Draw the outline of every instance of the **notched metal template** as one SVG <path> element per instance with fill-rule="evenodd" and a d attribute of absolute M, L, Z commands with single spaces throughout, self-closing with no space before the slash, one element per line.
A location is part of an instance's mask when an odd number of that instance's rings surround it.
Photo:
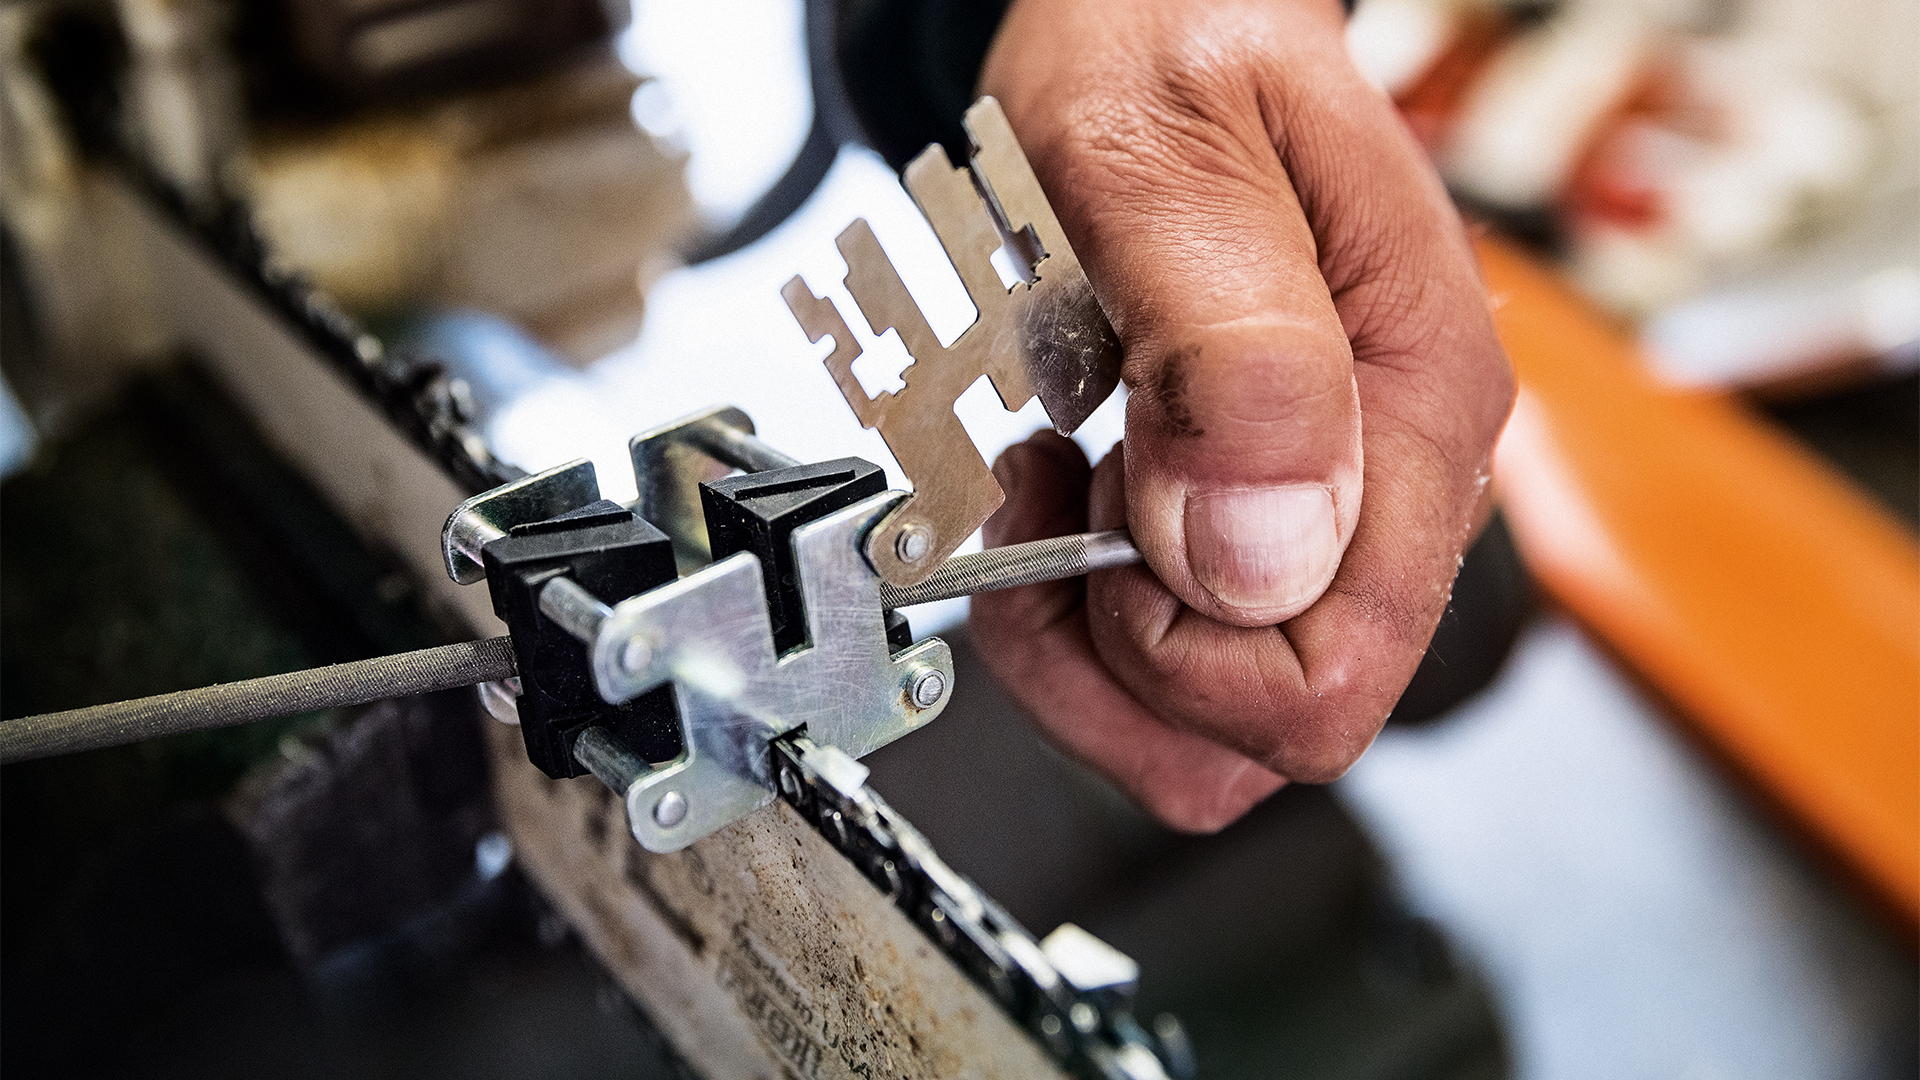
<path fill-rule="evenodd" d="M 762 572 L 757 557 L 743 552 L 615 605 L 600 624 L 590 649 L 594 681 L 602 698 L 620 703 L 670 681 L 674 686 L 686 751 L 677 760 L 649 769 L 641 763 L 608 771 L 624 794 L 632 832 L 643 847 L 656 852 L 676 851 L 770 802 L 775 794 L 770 741 L 803 726 L 812 737 L 858 758 L 939 716 L 954 685 L 951 653 L 946 643 L 931 637 L 897 653 L 890 650 L 880 599 L 880 581 L 859 551 L 858 542 L 903 496 L 887 491 L 795 529 L 792 540 L 808 635 L 806 645 L 775 655 Z"/>
<path fill-rule="evenodd" d="M 902 374 L 904 389 L 869 397 L 852 370 L 861 349 L 833 301 L 815 295 L 798 275 L 785 285 L 782 294 L 811 341 L 835 340 L 825 363 L 862 425 L 878 430 L 914 486 L 914 494 L 884 519 L 866 539 L 866 555 L 882 578 L 898 588 L 919 584 L 1003 502 L 1005 496 L 953 411 L 954 402 L 984 373 L 1008 410 L 1017 410 L 1038 395 L 1057 431 L 1069 435 L 1108 397 L 1118 381 L 1121 348 L 998 103 L 988 96 L 969 108 L 965 123 L 974 148 L 967 168 L 954 168 L 939 145 L 930 146 L 907 166 L 904 184 L 938 237 L 979 314 L 951 346 L 943 348 L 864 219 L 856 219 L 836 240 L 849 268 L 844 282 L 876 336 L 895 329 L 913 361 Z M 991 258 L 1004 248 L 1021 279 L 1008 288 Z"/>

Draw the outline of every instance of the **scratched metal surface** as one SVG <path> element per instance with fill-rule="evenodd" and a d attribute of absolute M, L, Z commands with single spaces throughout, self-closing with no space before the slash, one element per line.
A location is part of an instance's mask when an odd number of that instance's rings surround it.
<path fill-rule="evenodd" d="M 697 1069 L 713 1077 L 749 1077 L 1049 1078 L 1061 1076 L 1037 1045 L 1007 1022 L 998 1007 L 939 954 L 921 933 L 790 809 L 780 802 L 679 852 L 659 856 L 643 850 L 627 832 L 624 804 L 591 777 L 555 782 L 525 762 L 517 731 L 490 724 L 497 796 L 523 866 L 580 930 L 594 951 Z"/>

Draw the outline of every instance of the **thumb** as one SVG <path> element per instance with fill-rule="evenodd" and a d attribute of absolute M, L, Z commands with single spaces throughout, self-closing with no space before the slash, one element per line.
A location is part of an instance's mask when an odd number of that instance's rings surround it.
<path fill-rule="evenodd" d="M 1154 331 L 1130 353 L 1125 472 L 1129 525 L 1148 562 L 1164 582 L 1190 606 L 1218 620 L 1248 626 L 1283 622 L 1309 607 L 1330 585 L 1357 522 L 1362 482 L 1360 415 L 1350 353 L 1337 321 L 1322 327 L 1318 307 L 1332 308 L 1321 285 L 1318 297 L 1290 298 L 1285 305 L 1228 314 L 1218 322 L 1168 311 Z M 1155 306 L 1180 303 L 1180 272 L 1169 268 Z M 1232 268 L 1222 278 L 1274 276 L 1274 266 Z M 1214 304 L 1204 293 L 1190 296 L 1193 307 Z"/>
<path fill-rule="evenodd" d="M 1227 80 L 1210 96 L 1190 87 L 1179 125 L 1125 106 L 1077 118 L 1109 129 L 1038 141 L 1035 165 L 1126 349 L 1123 377 L 1130 389 L 1125 438 L 1128 523 L 1152 570 L 1188 605 L 1217 620 L 1248 626 L 1274 624 L 1304 611 L 1329 587 L 1358 519 L 1362 481 L 1360 409 L 1350 346 L 1319 266 L 1315 239 L 1254 99 L 1239 101 Z M 1051 118 L 1034 117 L 1043 132 Z"/>

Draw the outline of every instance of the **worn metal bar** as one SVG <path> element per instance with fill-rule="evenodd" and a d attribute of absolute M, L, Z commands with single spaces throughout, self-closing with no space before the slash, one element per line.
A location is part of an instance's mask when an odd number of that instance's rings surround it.
<path fill-rule="evenodd" d="M 596 641 L 601 626 L 612 613 L 612 609 L 570 578 L 556 577 L 543 586 L 539 595 L 539 606 L 542 613 L 577 639 L 590 646 Z"/>
<path fill-rule="evenodd" d="M 123 744 L 187 732 L 231 726 L 265 718 L 360 705 L 384 699 L 442 690 L 512 677 L 517 671 L 509 638 L 498 637 L 61 712 L 25 717 L 0 724 L 0 763 L 10 763 Z"/>
<path fill-rule="evenodd" d="M 761 472 L 796 466 L 803 463 L 771 447 L 752 433 L 713 417 L 708 417 L 701 422 L 686 429 L 683 436 L 685 443 L 728 465 L 746 472 Z"/>
<path fill-rule="evenodd" d="M 1124 528 L 1096 533 L 1071 535 L 1006 546 L 951 558 L 919 585 L 901 588 L 882 582 L 881 589 L 883 607 L 893 609 L 1082 575 L 1093 571 L 1137 564 L 1144 559 Z"/>

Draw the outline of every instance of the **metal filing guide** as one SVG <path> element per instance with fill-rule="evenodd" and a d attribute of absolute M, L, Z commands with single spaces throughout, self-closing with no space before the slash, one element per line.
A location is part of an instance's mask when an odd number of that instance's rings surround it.
<path fill-rule="evenodd" d="M 984 373 L 1010 411 L 1038 396 L 1060 433 L 1069 435 L 1115 388 L 1120 346 L 996 102 L 987 98 L 966 114 L 975 153 L 964 168 L 931 145 L 906 168 L 905 183 L 965 285 L 979 317 L 951 346 L 942 347 L 863 219 L 840 234 L 847 286 L 875 335 L 896 329 L 912 357 L 901 390 L 869 397 L 851 371 L 860 349 L 839 310 L 795 276 L 782 293 L 810 340 L 835 340 L 825 364 L 862 425 L 877 429 L 914 485 L 912 494 L 886 490 L 884 471 L 858 457 L 804 464 L 761 442 L 743 411 L 719 407 L 636 436 L 629 445 L 640 496 L 631 506 L 602 499 L 593 464 L 579 460 L 489 489 L 454 508 L 441 535 L 447 573 L 460 584 L 485 583 L 510 636 L 19 720 L 0 725 L 0 762 L 19 761 L 293 713 L 474 684 L 494 716 L 520 724 L 529 761 L 556 779 L 593 775 L 624 799 L 631 834 L 648 851 L 675 852 L 779 798 L 790 804 L 1068 1069 L 1086 1076 L 1142 1079 L 1191 1075 L 1192 1057 L 1177 1023 L 1163 1016 L 1148 1031 L 1131 1015 L 1132 961 L 1073 926 L 1038 940 L 952 868 L 869 787 L 860 757 L 936 719 L 954 692 L 952 655 L 937 637 L 914 641 L 902 608 L 1140 562 L 1124 530 L 1051 539 L 951 557 L 1005 498 L 952 409 L 956 399 Z M 990 259 L 1000 249 L 1011 253 L 1020 278 L 1007 288 Z"/>

